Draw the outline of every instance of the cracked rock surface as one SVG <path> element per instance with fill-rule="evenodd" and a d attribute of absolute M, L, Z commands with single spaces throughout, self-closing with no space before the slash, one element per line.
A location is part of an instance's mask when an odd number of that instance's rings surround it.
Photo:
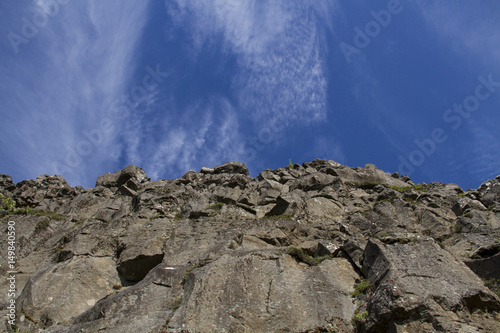
<path fill-rule="evenodd" d="M 15 221 L 16 231 L 17 332 L 71 333 L 76 332 L 449 332 L 500 332 L 500 181 L 500 177 L 485 181 L 478 189 L 465 192 L 455 184 L 414 184 L 408 177 L 385 173 L 372 165 L 350 169 L 333 161 L 315 160 L 308 163 L 274 170 L 266 169 L 253 179 L 244 164 L 236 162 L 189 172 L 178 179 L 152 181 L 141 168 L 133 166 L 97 177 L 95 188 L 70 187 L 62 177 L 44 175 L 15 184 L 9 175 L 0 175 L 0 194 L 17 202 L 15 210 L 0 210 L 0 228 L 7 231 L 8 221 Z M 0 314 L 6 319 L 9 282 L 4 278 L 0 283 Z M 0 331 L 15 332 L 5 320 Z M 0 251 L 6 257 L 8 242 L 1 242 Z M 7 276 L 7 267 L 2 263 L 0 273 Z"/>

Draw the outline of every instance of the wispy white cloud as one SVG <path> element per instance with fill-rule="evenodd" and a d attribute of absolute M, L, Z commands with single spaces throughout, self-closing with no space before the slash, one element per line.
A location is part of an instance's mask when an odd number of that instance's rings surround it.
<path fill-rule="evenodd" d="M 148 18 L 148 2 L 110 0 L 105 2 L 91 1 L 71 1 L 65 5 L 60 5 L 56 15 L 48 16 L 49 20 L 27 44 L 21 44 L 18 52 L 4 57 L 0 69 L 5 86 L 0 92 L 8 122 L 3 122 L 1 128 L 11 138 L 12 146 L 9 155 L 33 177 L 39 174 L 62 171 L 67 180 L 74 185 L 84 183 L 102 160 L 106 160 L 115 144 L 114 135 L 110 133 L 103 142 L 93 146 L 90 154 L 85 153 L 75 164 L 68 165 L 66 158 L 71 151 L 76 151 L 80 143 L 86 139 L 81 131 L 99 129 L 101 120 L 107 117 L 114 118 L 110 113 L 112 101 L 125 90 L 134 68 L 137 44 Z M 47 13 L 49 1 L 37 0 L 29 7 L 17 11 L 30 18 L 34 12 Z"/>
<path fill-rule="evenodd" d="M 312 159 L 319 158 L 330 160 L 333 160 L 344 165 L 347 161 L 345 154 L 342 147 L 338 142 L 340 140 L 336 140 L 328 139 L 323 137 L 319 137 L 315 139 L 312 151 L 313 154 Z"/>
<path fill-rule="evenodd" d="M 336 1 L 325 7 L 314 2 L 282 1 L 263 2 L 257 1 L 205 0 L 188 2 L 180 1 L 167 1 L 167 8 L 176 25 L 186 28 L 192 40 L 194 58 L 204 45 L 222 42 L 226 51 L 236 55 L 239 68 L 233 80 L 233 87 L 238 98 L 239 107 L 247 112 L 250 119 L 258 126 L 263 121 L 270 121 L 277 119 L 286 124 L 305 124 L 326 119 L 326 108 L 327 72 L 325 63 L 326 43 L 322 43 L 325 33 L 323 25 L 330 19 L 336 8 Z"/>
<path fill-rule="evenodd" d="M 202 166 L 214 166 L 232 160 L 240 160 L 243 142 L 240 132 L 236 111 L 228 100 L 221 96 L 213 96 L 207 100 L 197 100 L 183 110 L 169 109 L 163 110 L 162 117 L 161 131 L 148 131 L 151 120 L 137 118 L 128 120 L 128 127 L 123 129 L 128 133 L 125 138 L 127 158 L 131 163 L 143 166 L 148 174 L 153 179 L 163 178 L 166 174 L 179 177 L 188 170 L 198 171 Z"/>
<path fill-rule="evenodd" d="M 485 1 L 470 3 L 444 2 L 419 2 L 421 13 L 430 27 L 446 46 L 462 57 L 467 65 L 463 70 L 472 69 L 483 71 L 475 74 L 484 76 L 493 73 L 493 80 L 497 82 L 500 75 L 500 64 L 498 60 L 500 56 L 500 22 L 498 18 L 500 7 L 496 1 Z M 460 149 L 468 158 L 453 163 L 464 169 L 460 170 L 461 174 L 466 169 L 469 176 L 467 180 L 471 186 L 478 186 L 480 181 L 493 177 L 500 174 L 500 161 L 498 157 L 498 151 L 500 151 L 500 143 L 497 133 L 496 123 L 498 118 L 497 109 L 493 106 L 500 101 L 497 90 L 491 98 L 481 104 L 480 110 L 467 119 L 461 129 L 462 136 L 466 141 Z"/>
<path fill-rule="evenodd" d="M 467 153 L 467 159 L 463 161 L 473 178 L 471 181 L 482 181 L 493 178 L 500 174 L 500 161 L 499 157 L 500 147 L 500 142 L 498 138 L 498 130 L 494 124 L 484 124 L 480 123 L 473 118 L 469 118 L 466 129 L 469 140 L 464 144 L 464 149 Z M 475 187 L 481 185 L 478 183 L 469 185 Z"/>
<path fill-rule="evenodd" d="M 499 4 L 495 1 L 473 2 L 469 3 L 449 2 L 429 2 L 419 2 L 419 7 L 423 16 L 429 25 L 442 40 L 446 44 L 453 48 L 455 52 L 472 57 L 471 61 L 478 62 L 492 70 L 500 70 L 500 64 L 497 62 L 500 57 L 500 23 L 498 20 L 498 15 L 500 8 Z"/>

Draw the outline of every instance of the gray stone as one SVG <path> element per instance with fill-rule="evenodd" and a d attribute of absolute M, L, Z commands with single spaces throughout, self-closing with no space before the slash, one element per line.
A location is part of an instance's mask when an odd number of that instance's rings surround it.
<path fill-rule="evenodd" d="M 215 170 L 212 168 L 202 167 L 200 171 L 200 173 L 209 174 L 213 174 Z"/>
<path fill-rule="evenodd" d="M 315 160 L 291 167 L 265 170 L 253 179 L 244 164 L 233 162 L 198 172 L 190 171 L 179 179 L 150 181 L 142 169 L 131 166 L 112 174 L 100 175 L 93 189 L 71 188 L 61 176 L 43 176 L 13 184 L 10 176 L 0 176 L 0 192 L 13 197 L 20 208 L 30 207 L 13 214 L 3 213 L 0 217 L 0 230 L 7 230 L 9 219 L 16 222 L 18 273 L 16 277 L 18 304 L 19 332 L 162 332 L 212 331 L 223 332 L 351 332 L 357 331 L 386 332 L 498 332 L 499 299 L 492 292 L 500 285 L 498 241 L 500 237 L 500 209 L 498 205 L 497 187 L 500 177 L 486 182 L 477 190 L 464 192 L 457 185 L 436 183 L 415 186 L 408 177 L 388 174 L 371 165 L 352 168 L 331 161 Z M 6 315 L 8 280 L 0 280 L 0 315 Z M 351 296 L 355 284 L 366 276 L 372 286 L 355 297 Z M 7 253 L 7 242 L 0 242 L 0 253 Z M 6 266 L 2 264 L 0 274 L 7 275 Z M 484 287 L 483 278 L 492 291 Z"/>
<path fill-rule="evenodd" d="M 113 286 L 121 284 L 112 259 L 108 257 L 98 258 L 79 258 L 54 265 L 34 275 L 24 288 L 18 300 L 19 309 L 23 309 L 23 314 L 20 319 L 20 326 L 33 332 L 36 328 L 32 322 L 37 322 L 38 326 L 47 327 L 54 325 L 59 322 L 67 322 L 73 317 L 91 308 L 95 303 L 113 292 Z"/>
<path fill-rule="evenodd" d="M 214 169 L 214 173 L 217 174 L 227 173 L 232 174 L 242 174 L 248 176 L 249 172 L 245 164 L 238 162 L 229 162 L 225 164 L 220 166 L 216 166 Z"/>
<path fill-rule="evenodd" d="M 113 189 L 115 190 L 121 186 L 125 184 L 130 180 L 134 181 L 137 185 L 148 182 L 150 179 L 146 174 L 143 169 L 136 166 L 131 165 L 121 170 L 119 170 L 112 174 L 110 173 L 105 174 L 98 177 L 96 183 L 96 187 L 101 186 Z"/>
<path fill-rule="evenodd" d="M 354 312 L 354 306 L 350 294 L 356 276 L 348 262 L 343 259 L 327 260 L 317 266 L 310 268 L 303 266 L 290 256 L 284 255 L 277 257 L 273 254 L 263 253 L 259 255 L 233 256 L 227 255 L 204 267 L 193 270 L 187 279 L 185 297 L 181 306 L 169 322 L 168 327 L 172 331 L 183 328 L 188 330 L 206 332 L 215 327 L 222 331 L 242 332 L 249 329 L 260 332 L 295 331 L 305 331 L 312 328 L 319 328 L 344 332 L 353 330 L 350 320 Z M 303 309 L 316 308 L 314 315 Z"/>
<path fill-rule="evenodd" d="M 432 239 L 414 241 L 404 244 L 398 242 L 391 244 L 385 244 L 376 240 L 369 240 L 365 250 L 362 271 L 373 285 L 374 290 L 369 298 L 368 305 L 369 318 L 364 327 L 369 331 L 386 331 L 394 324 L 399 325 L 414 321 L 429 321 L 434 322 L 433 326 L 450 327 L 459 327 L 463 324 L 454 312 L 458 309 L 471 313 L 476 310 L 489 311 L 498 311 L 500 307 L 500 299 L 483 285 L 482 281 L 466 266 L 437 245 Z M 490 322 L 494 326 L 500 329 L 500 323 Z"/>
<path fill-rule="evenodd" d="M 0 174 L 0 189 L 2 189 L 5 191 L 13 191 L 16 187 L 12 180 L 12 178 L 10 175 L 6 175 Z"/>

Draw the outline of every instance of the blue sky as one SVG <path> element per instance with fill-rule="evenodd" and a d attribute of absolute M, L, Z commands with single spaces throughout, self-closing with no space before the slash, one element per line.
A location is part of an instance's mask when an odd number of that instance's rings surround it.
<path fill-rule="evenodd" d="M 409 174 L 414 182 L 453 182 L 465 189 L 478 187 L 483 181 L 500 174 L 500 3 L 496 1 L 342 1 L 158 0 L 20 0 L 0 2 L 0 173 L 12 175 L 15 182 L 45 174 L 60 174 L 73 186 L 93 187 L 97 176 L 133 164 L 142 167 L 153 180 L 178 178 L 188 171 L 222 164 L 231 160 L 244 162 L 255 177 L 262 169 L 284 167 L 291 161 L 300 163 L 319 158 L 330 159 L 354 167 L 371 163 L 388 172 L 400 171 Z"/>

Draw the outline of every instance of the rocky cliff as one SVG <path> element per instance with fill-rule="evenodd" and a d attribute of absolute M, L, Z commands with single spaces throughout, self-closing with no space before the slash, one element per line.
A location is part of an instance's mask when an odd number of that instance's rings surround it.
<path fill-rule="evenodd" d="M 8 252 L 7 232 L 13 223 L 16 234 L 16 332 L 72 333 L 77 332 L 486 332 L 500 332 L 500 299 L 498 295 L 500 278 L 500 177 L 487 181 L 479 189 L 465 192 L 457 185 L 436 183 L 414 185 L 408 177 L 385 173 L 372 165 L 353 169 L 332 161 L 316 160 L 309 163 L 261 172 L 257 178 L 251 178 L 245 165 L 235 162 L 186 174 L 179 179 L 151 181 L 142 169 L 134 166 L 98 177 L 95 188 L 70 187 L 61 176 L 44 176 L 14 184 L 10 176 L 0 176 L 0 223 L 3 231 L 0 252 L 5 260 Z M 0 311 L 4 319 L 9 312 L 9 280 L 2 278 L 0 282 Z M 2 258 L 1 275 L 8 276 L 8 267 Z M 2 321 L 3 330 L 14 332 L 7 321 Z"/>

